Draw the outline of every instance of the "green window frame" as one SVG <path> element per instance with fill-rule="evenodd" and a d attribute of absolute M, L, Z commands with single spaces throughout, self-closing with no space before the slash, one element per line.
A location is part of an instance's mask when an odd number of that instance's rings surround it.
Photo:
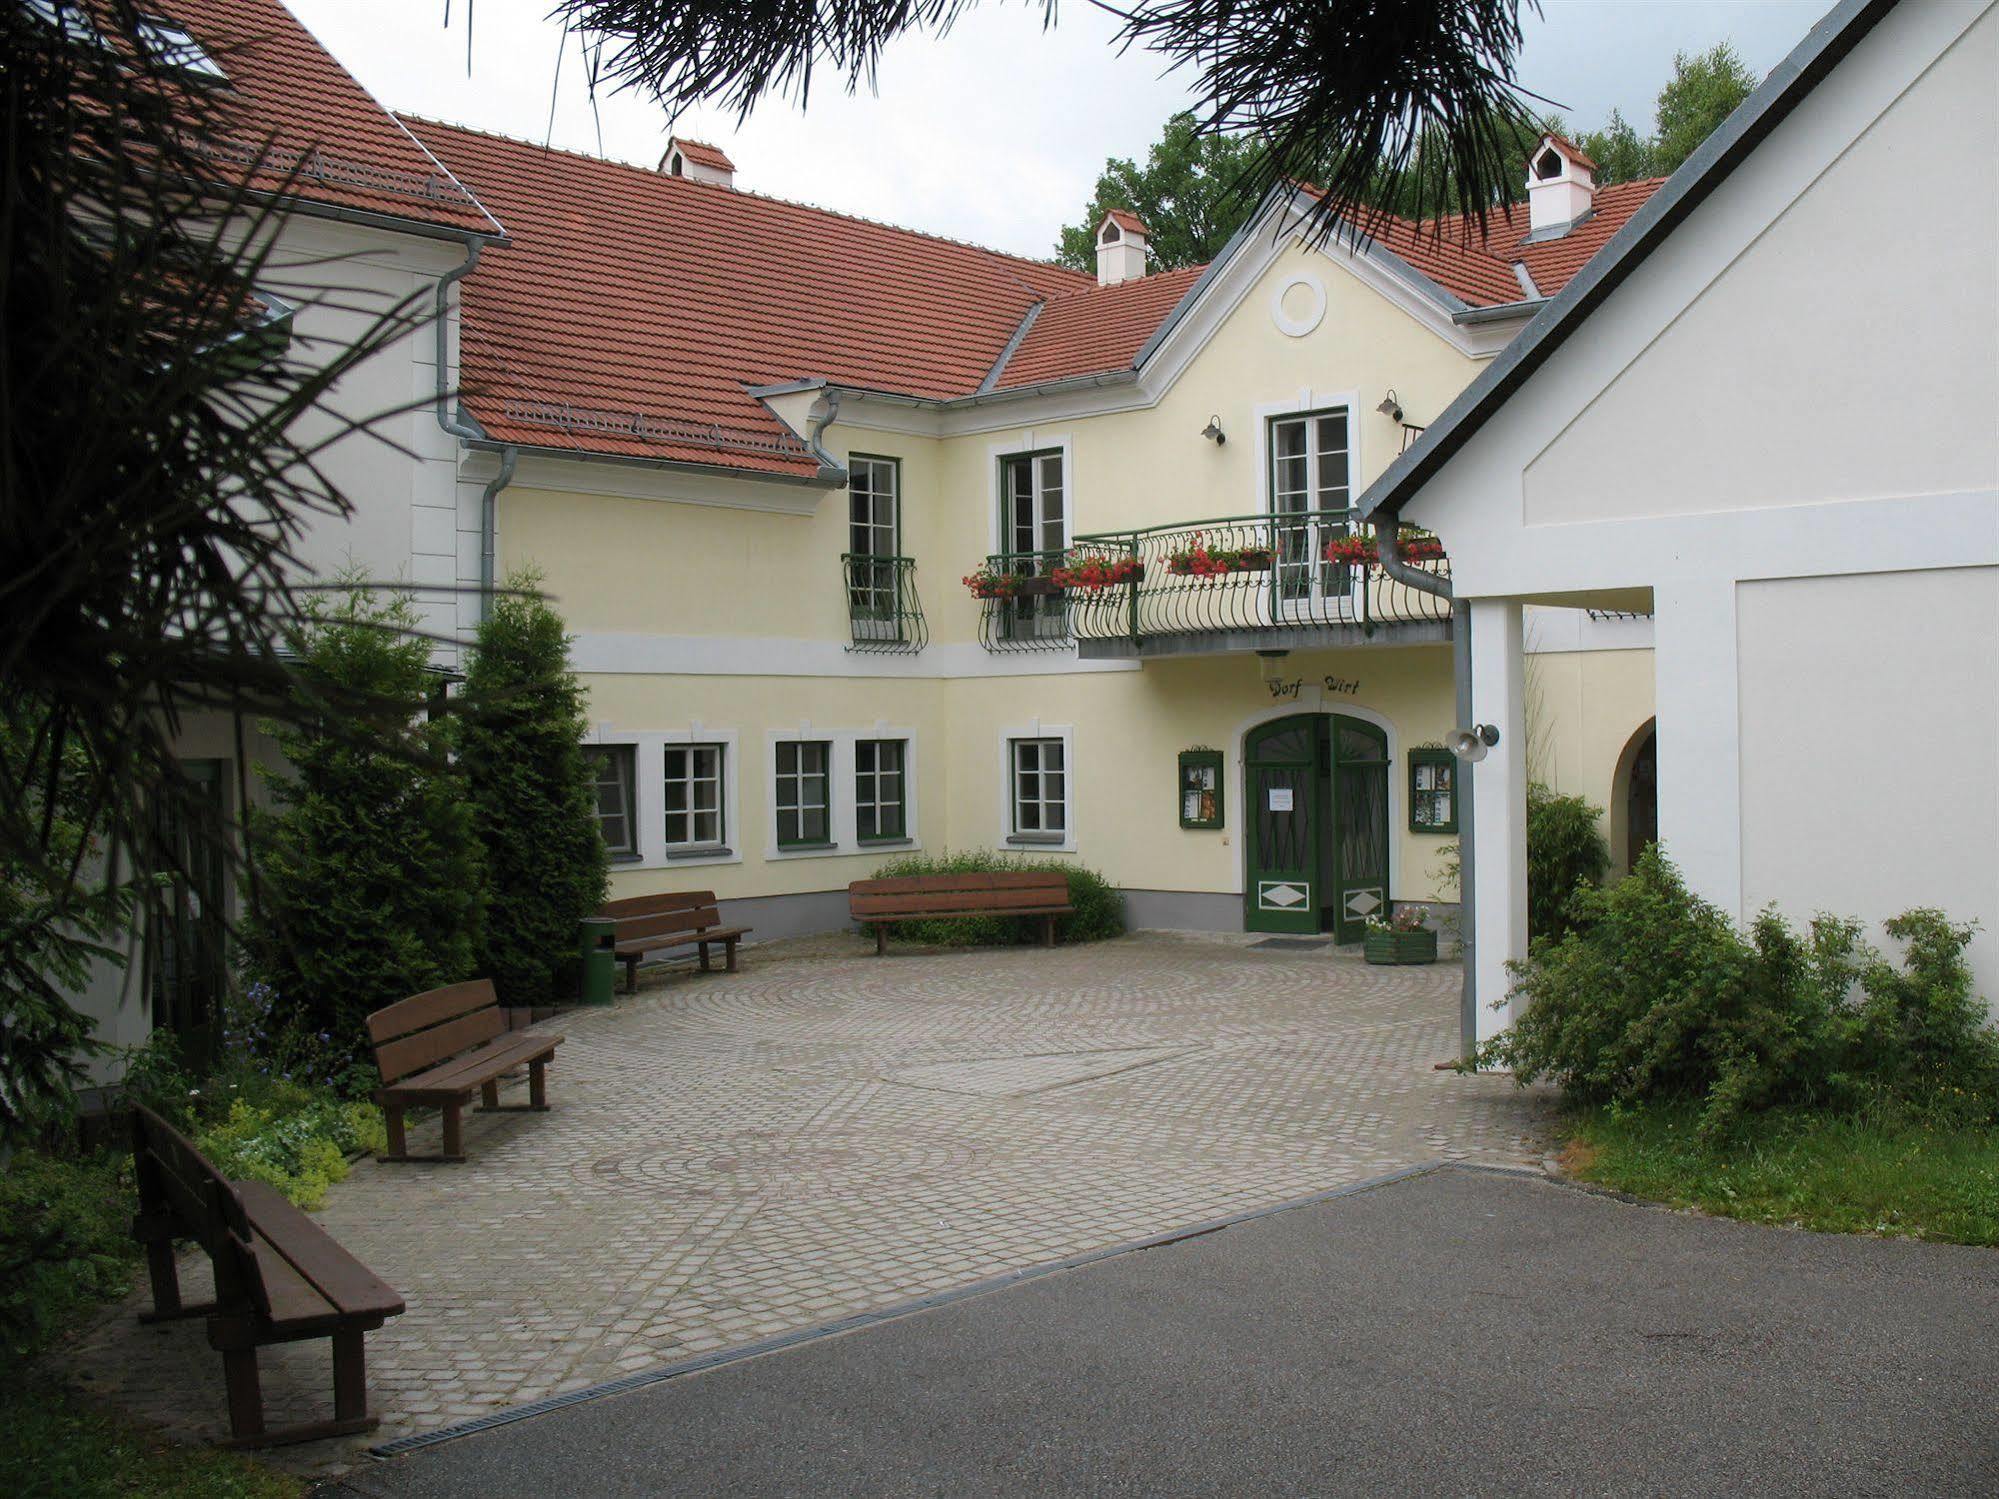
<path fill-rule="evenodd" d="M 1411 833 L 1452 834 L 1458 833 L 1457 761 L 1449 750 L 1441 748 L 1419 748 L 1408 751 L 1408 825 Z"/>
<path fill-rule="evenodd" d="M 855 783 L 856 841 L 865 844 L 907 839 L 907 803 L 908 741 L 900 739 L 863 739 L 855 741 Z"/>
<path fill-rule="evenodd" d="M 779 848 L 822 847 L 831 845 L 830 810 L 830 741 L 784 741 L 776 745 L 775 798 L 777 842 Z"/>
<path fill-rule="evenodd" d="M 1225 795 L 1222 751 L 1200 749 L 1181 752 L 1178 757 L 1178 794 L 1180 827 L 1187 829 L 1220 830 L 1225 824 Z"/>

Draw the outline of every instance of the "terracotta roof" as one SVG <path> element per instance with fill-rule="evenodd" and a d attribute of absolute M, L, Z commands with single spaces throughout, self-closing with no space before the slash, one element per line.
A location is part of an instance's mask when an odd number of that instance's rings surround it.
<path fill-rule="evenodd" d="M 349 74 L 278 0 L 157 0 L 144 10 L 181 25 L 224 70 L 237 122 L 227 138 L 209 143 L 220 170 L 231 175 L 250 170 L 250 185 L 275 184 L 296 168 L 289 190 L 303 201 L 489 235 L 502 230 L 465 188 Z"/>
<path fill-rule="evenodd" d="M 512 242 L 463 284 L 465 406 L 494 438 L 522 444 L 694 462 L 801 476 L 816 472 L 817 462 L 747 388 L 807 378 L 928 398 L 948 398 L 976 392 L 1037 302 L 1094 288 L 1093 278 L 1056 266 L 707 183 L 412 118 L 408 126 L 508 222 Z"/>
<path fill-rule="evenodd" d="M 687 160 L 698 165 L 731 172 L 735 170 L 734 164 L 726 154 L 718 148 L 709 144 L 675 136 L 669 140 L 669 150 L 678 149 Z"/>
<path fill-rule="evenodd" d="M 1542 144 L 1551 142 L 1558 146 L 1576 163 L 1593 172 L 1599 170 L 1598 164 L 1574 142 L 1560 133 L 1549 132 L 1542 137 Z"/>
<path fill-rule="evenodd" d="M 1370 226 L 1371 238 L 1458 298 L 1475 307 L 1498 306 L 1527 299 L 1512 266 L 1517 261 L 1525 266 L 1541 296 L 1552 298 L 1664 183 L 1655 177 L 1596 189 L 1591 214 L 1559 238 L 1524 244 L 1531 227 L 1527 205 L 1519 203 L 1490 213 L 1482 230 L 1476 221 L 1455 215 L 1431 225 L 1393 218 Z"/>
<path fill-rule="evenodd" d="M 1051 301 L 1043 307 L 993 386 L 1002 389 L 1130 368 L 1141 348 L 1178 304 L 1206 267 L 1194 266 L 1089 289 Z"/>
<path fill-rule="evenodd" d="M 1118 208 L 1112 208 L 1106 211 L 1104 218 L 1116 223 L 1123 230 L 1138 233 L 1142 235 L 1149 235 L 1149 230 L 1143 220 L 1130 211 Z M 1097 227 L 1102 228 L 1101 219 Z"/>

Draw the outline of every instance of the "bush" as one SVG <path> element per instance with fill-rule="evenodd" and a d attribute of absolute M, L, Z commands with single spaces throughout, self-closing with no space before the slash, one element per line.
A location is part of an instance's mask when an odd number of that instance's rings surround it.
<path fill-rule="evenodd" d="M 19 1358 L 41 1350 L 73 1317 L 127 1289 L 138 1249 L 130 1237 L 134 1200 L 128 1156 L 112 1150 L 74 1158 L 23 1149 L 0 1168 L 0 1334 L 10 1357 Z"/>
<path fill-rule="evenodd" d="M 562 619 L 535 590 L 539 576 L 523 572 L 508 580 L 512 593 L 497 597 L 480 627 L 468 671 L 458 742 L 472 800 L 475 830 L 484 849 L 488 905 L 479 969 L 494 982 L 502 1004 L 526 1006 L 551 1002 L 557 968 L 575 949 L 579 920 L 599 908 L 607 896 L 607 856 L 600 833 L 593 776 L 580 744 L 587 726 L 582 688 L 570 669 Z"/>
<path fill-rule="evenodd" d="M 300 1089 L 259 1103 L 239 1096 L 231 1103 L 226 1119 L 195 1135 L 196 1145 L 227 1178 L 257 1180 L 273 1186 L 300 1208 L 319 1207 L 329 1186 L 346 1178 L 348 1154 L 385 1149 L 386 1133 L 379 1111 L 370 1104 L 314 1096 Z"/>
<path fill-rule="evenodd" d="M 1597 887 L 1603 882 L 1610 865 L 1609 849 L 1599 830 L 1600 810 L 1581 796 L 1558 794 L 1543 784 L 1531 781 L 1527 789 L 1527 830 L 1528 914 L 1530 939 L 1559 937 L 1569 929 L 1568 909 L 1577 886 Z"/>
<path fill-rule="evenodd" d="M 1072 915 L 1057 920 L 1056 929 L 1060 941 L 1100 940 L 1121 935 L 1125 929 L 1123 895 L 1098 873 L 1072 861 L 1028 858 L 986 850 L 972 850 L 938 855 L 912 854 L 891 860 L 875 872 L 878 878 L 899 878 L 976 872 L 1049 871 L 1061 873 L 1067 879 Z M 954 946 L 1002 946 L 1034 943 L 1040 941 L 1040 919 L 1028 917 L 992 917 L 961 920 L 896 922 L 890 928 L 891 938 L 929 945 Z"/>
<path fill-rule="evenodd" d="M 1609 890 L 1583 888 L 1569 903 L 1570 930 L 1515 966 L 1512 998 L 1523 1011 L 1510 1029 L 1480 1050 L 1480 1064 L 1509 1066 L 1523 1083 L 1546 1076 L 1582 1104 L 1637 1104 L 1662 1100 L 1695 1100 L 1706 1132 L 1724 1131 L 1748 1112 L 1783 1104 L 1908 1110 L 1964 1122 L 1991 1118 L 1999 1103 L 1999 1035 L 1986 1022 L 1961 954 L 1971 932 L 1928 909 L 1908 912 L 1887 926 L 1907 948 L 1900 970 L 1865 945 L 1856 922 L 1821 916 L 1801 939 L 1773 910 L 1761 913 L 1746 936 L 1718 909 L 1695 897 L 1657 846 L 1644 851 L 1632 876 Z"/>
<path fill-rule="evenodd" d="M 381 599 L 357 586 L 333 605 L 321 605 L 300 641 L 300 727 L 274 728 L 291 773 L 266 772 L 274 808 L 253 812 L 246 948 L 248 974 L 283 997 L 338 1055 L 357 1058 L 365 1053 L 363 1022 L 368 1012 L 422 991 L 464 979 L 474 970 L 483 900 L 481 861 L 463 778 L 447 760 L 445 738 L 426 718 L 429 649 L 407 597 Z M 366 700 L 378 705 L 366 721 L 314 722 L 306 712 L 322 684 L 335 687 L 341 701 Z"/>

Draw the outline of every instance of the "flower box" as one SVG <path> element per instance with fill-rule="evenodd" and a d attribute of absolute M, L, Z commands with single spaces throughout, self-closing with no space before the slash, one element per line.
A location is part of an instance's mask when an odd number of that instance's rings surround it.
<path fill-rule="evenodd" d="M 1365 938 L 1364 953 L 1367 963 L 1379 965 L 1406 965 L 1435 963 L 1438 955 L 1437 932 L 1427 929 L 1405 930 L 1384 930 L 1371 927 Z"/>
<path fill-rule="evenodd" d="M 1213 577 L 1236 573 L 1269 571 L 1273 562 L 1273 554 L 1268 548 L 1245 548 L 1238 550 L 1211 550 L 1197 547 L 1189 551 L 1172 554 L 1168 560 L 1168 572 L 1176 576 Z"/>
<path fill-rule="evenodd" d="M 1062 588 L 1097 593 L 1116 587 L 1141 582 L 1145 575 L 1145 563 L 1133 557 L 1076 556 L 1072 554 L 1071 559 L 1063 565 L 1053 569 L 1049 576 Z"/>
<path fill-rule="evenodd" d="M 1064 591 L 1060 582 L 1052 576 L 1028 576 L 1018 578 L 1012 596 L 1021 597 L 1034 597 L 1059 595 Z"/>

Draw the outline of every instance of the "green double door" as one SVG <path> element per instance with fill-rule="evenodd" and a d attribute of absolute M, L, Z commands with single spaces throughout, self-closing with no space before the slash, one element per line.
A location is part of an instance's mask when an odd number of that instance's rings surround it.
<path fill-rule="evenodd" d="M 1361 940 L 1366 919 L 1388 905 L 1388 755 L 1385 731 L 1348 715 L 1298 714 L 1260 726 L 1246 737 L 1244 757 L 1249 837 L 1245 886 L 1245 927 L 1252 932 L 1331 934 L 1339 943 Z"/>

